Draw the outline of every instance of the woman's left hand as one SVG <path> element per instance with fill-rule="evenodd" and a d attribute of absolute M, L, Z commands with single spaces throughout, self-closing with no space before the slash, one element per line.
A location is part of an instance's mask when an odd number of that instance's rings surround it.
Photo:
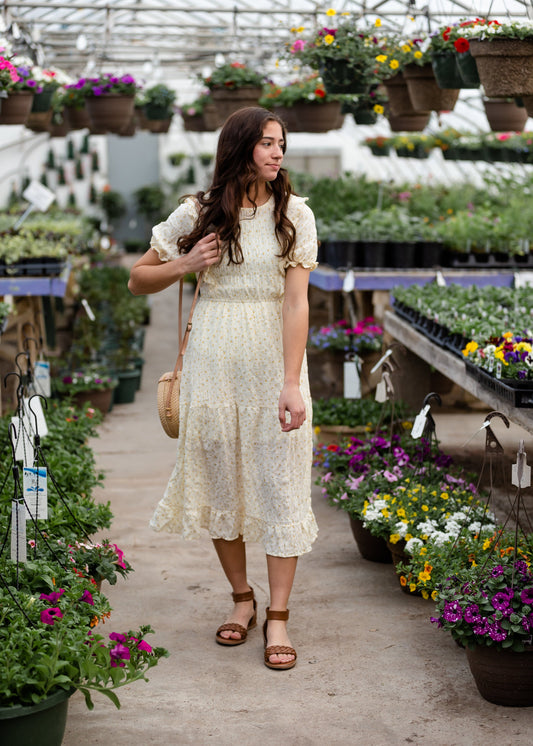
<path fill-rule="evenodd" d="M 283 432 L 299 429 L 306 419 L 306 410 L 302 395 L 298 384 L 284 384 L 279 399 L 279 419 L 281 426 Z"/>

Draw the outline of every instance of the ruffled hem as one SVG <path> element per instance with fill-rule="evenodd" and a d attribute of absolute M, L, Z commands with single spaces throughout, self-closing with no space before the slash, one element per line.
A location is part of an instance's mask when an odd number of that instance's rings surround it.
<path fill-rule="evenodd" d="M 284 264 L 284 268 L 292 267 L 301 266 L 312 271 L 316 269 L 318 265 L 317 261 L 304 260 L 300 261 L 294 260 L 287 260 Z"/>
<path fill-rule="evenodd" d="M 258 542 L 262 544 L 267 554 L 280 557 L 300 556 L 310 551 L 318 533 L 318 528 L 315 517 L 311 509 L 305 519 L 300 522 L 282 526 L 270 526 L 260 519 L 248 517 L 243 518 L 237 514 L 217 511 L 209 506 L 204 506 L 196 510 L 187 512 L 187 523 L 184 522 L 182 511 L 162 498 L 150 522 L 150 527 L 155 531 L 181 534 L 184 539 L 193 540 L 202 538 L 202 529 L 206 529 L 211 539 L 222 539 L 230 541 L 242 536 L 245 542 Z"/>

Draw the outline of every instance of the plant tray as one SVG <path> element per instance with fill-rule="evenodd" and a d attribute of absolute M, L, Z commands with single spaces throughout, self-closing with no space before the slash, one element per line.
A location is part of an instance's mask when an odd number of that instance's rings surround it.
<path fill-rule="evenodd" d="M 517 408 L 533 408 L 533 381 L 522 381 L 509 379 L 503 380 L 496 378 L 489 373 L 478 366 L 466 360 L 465 365 L 467 374 L 473 377 L 480 383 Z"/>

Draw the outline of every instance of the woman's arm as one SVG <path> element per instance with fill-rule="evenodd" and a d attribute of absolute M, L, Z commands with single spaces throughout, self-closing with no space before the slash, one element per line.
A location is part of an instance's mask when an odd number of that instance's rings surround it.
<path fill-rule="evenodd" d="M 300 390 L 300 380 L 301 368 L 307 342 L 309 309 L 307 296 L 310 270 L 300 265 L 287 268 L 285 283 L 285 291 L 282 309 L 283 333 L 284 383 L 279 400 L 279 417 L 282 431 L 287 432 L 299 428 L 306 419 L 305 405 Z M 286 412 L 290 412 L 290 422 L 286 421 Z"/>
<path fill-rule="evenodd" d="M 218 262 L 220 253 L 217 237 L 215 233 L 210 233 L 199 241 L 189 252 L 169 261 L 161 261 L 157 252 L 153 249 L 149 249 L 132 267 L 128 284 L 129 290 L 135 295 L 148 294 L 158 292 L 164 289 L 179 280 L 188 273 L 199 272 Z"/>

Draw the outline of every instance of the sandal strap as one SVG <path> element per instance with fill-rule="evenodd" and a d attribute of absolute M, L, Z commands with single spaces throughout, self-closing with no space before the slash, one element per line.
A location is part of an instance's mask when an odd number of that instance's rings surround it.
<path fill-rule="evenodd" d="M 247 635 L 248 630 L 243 626 L 235 622 L 229 622 L 220 626 L 217 630 L 216 634 L 219 635 L 223 631 L 229 631 L 236 632 L 240 634 L 243 640 Z"/>
<path fill-rule="evenodd" d="M 289 618 L 289 611 L 288 609 L 284 611 L 271 610 L 269 606 L 266 609 L 266 620 L 272 620 L 287 621 Z"/>
<path fill-rule="evenodd" d="M 275 645 L 271 645 L 264 650 L 264 656 L 265 662 L 270 662 L 269 659 L 271 655 L 280 654 L 293 655 L 295 661 L 297 657 L 296 651 L 291 646 Z"/>
<path fill-rule="evenodd" d="M 251 590 L 241 593 L 236 593 L 232 592 L 232 596 L 234 603 L 246 602 L 254 600 L 254 593 L 253 589 L 249 589 Z"/>

